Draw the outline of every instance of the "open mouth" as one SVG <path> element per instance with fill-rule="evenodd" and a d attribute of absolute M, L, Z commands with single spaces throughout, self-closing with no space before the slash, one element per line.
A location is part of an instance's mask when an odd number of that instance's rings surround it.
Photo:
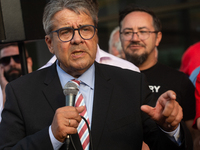
<path fill-rule="evenodd" d="M 76 58 L 80 58 L 84 56 L 85 52 L 83 51 L 75 51 L 72 53 L 72 57 L 76 59 Z"/>
<path fill-rule="evenodd" d="M 78 52 L 74 52 L 73 55 L 79 55 L 83 53 L 84 52 L 80 51 Z"/>

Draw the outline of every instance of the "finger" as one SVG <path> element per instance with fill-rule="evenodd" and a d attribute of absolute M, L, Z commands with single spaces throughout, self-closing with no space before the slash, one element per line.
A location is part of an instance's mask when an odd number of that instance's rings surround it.
<path fill-rule="evenodd" d="M 182 107 L 179 105 L 178 104 L 179 108 L 178 110 L 179 110 L 177 115 L 175 119 L 171 124 L 172 126 L 176 126 L 180 123 L 183 118 L 183 114 Z"/>
<path fill-rule="evenodd" d="M 86 110 L 86 107 L 84 106 L 79 106 L 81 107 L 76 107 L 77 112 L 80 113 L 84 111 L 85 108 Z"/>
<path fill-rule="evenodd" d="M 64 142 L 65 138 L 66 140 L 67 135 L 72 134 L 76 134 L 77 133 L 77 129 L 72 127 L 59 127 L 59 131 L 58 129 L 57 132 L 54 132 L 53 127 L 52 130 L 53 133 L 55 138 L 61 142 Z"/>
<path fill-rule="evenodd" d="M 67 120 L 65 119 L 73 119 L 77 121 L 79 123 L 81 120 L 81 116 L 78 114 L 83 111 L 85 107 L 81 107 L 77 109 L 77 107 L 69 106 L 65 106 L 63 112 L 61 112 L 64 117 L 65 121 Z"/>
<path fill-rule="evenodd" d="M 79 122 L 77 120 L 81 120 L 81 118 L 75 107 L 69 106 L 64 106 L 66 107 L 59 108 L 56 110 L 51 126 L 52 132 L 55 138 L 60 141 L 63 142 L 67 135 L 69 134 L 73 134 L 77 133 L 77 127 Z M 70 127 L 69 124 L 69 118 L 70 120 Z M 74 119 L 72 118 L 76 118 L 77 119 Z"/>
<path fill-rule="evenodd" d="M 166 99 L 172 100 L 176 100 L 176 93 L 174 91 L 170 90 L 166 91 L 168 92 L 163 93 L 163 97 Z"/>
<path fill-rule="evenodd" d="M 171 114 L 173 109 L 174 109 L 174 101 L 176 100 L 176 96 L 175 92 L 174 92 L 170 90 L 162 94 L 159 98 L 157 102 L 158 103 L 163 107 L 163 110 L 162 115 L 166 117 L 167 117 Z"/>
<path fill-rule="evenodd" d="M 177 104 L 176 103 L 178 102 L 175 102 L 174 106 L 175 104 L 174 108 L 171 113 L 166 120 L 167 123 L 171 124 L 176 118 L 178 114 L 179 110 L 179 108 Z"/>
<path fill-rule="evenodd" d="M 164 109 L 162 113 L 162 115 L 168 118 L 172 113 L 174 109 L 174 102 L 176 101 L 173 100 L 171 101 L 167 101 L 165 104 Z"/>
<path fill-rule="evenodd" d="M 69 106 L 64 106 L 66 107 L 59 108 L 57 109 L 55 114 L 55 118 L 57 121 L 57 123 L 64 124 L 65 126 L 69 125 L 69 119 L 73 120 L 71 119 L 77 120 L 75 121 L 79 123 L 81 119 L 81 118 L 75 107 Z"/>
<path fill-rule="evenodd" d="M 154 108 L 148 105 L 142 105 L 141 108 L 141 110 L 147 114 L 151 117 L 153 118 L 153 117 L 155 113 Z"/>
<path fill-rule="evenodd" d="M 64 125 L 68 127 L 72 127 L 77 128 L 79 124 L 77 121 L 78 120 L 72 119 L 65 119 L 65 121 Z"/>

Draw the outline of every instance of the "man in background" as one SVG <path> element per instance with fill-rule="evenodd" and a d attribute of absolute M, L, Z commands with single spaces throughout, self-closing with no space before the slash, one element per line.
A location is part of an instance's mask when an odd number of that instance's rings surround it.
<path fill-rule="evenodd" d="M 121 43 L 119 35 L 119 26 L 115 28 L 113 28 L 115 29 L 111 32 L 109 40 L 109 53 L 120 58 L 125 59 L 125 55 L 122 49 L 121 44 Z"/>
<path fill-rule="evenodd" d="M 139 67 L 140 71 L 146 75 L 150 90 L 152 91 L 157 98 L 164 92 L 170 89 L 174 91 L 177 95 L 177 100 L 183 109 L 183 115 L 184 113 L 183 119 L 187 126 L 190 130 L 192 134 L 195 142 L 195 138 L 199 133 L 199 131 L 192 129 L 192 125 L 195 114 L 195 106 L 194 87 L 189 79 L 187 75 L 174 69 L 168 67 L 159 63 L 157 58 L 158 54 L 157 48 L 162 38 L 161 25 L 160 21 L 155 14 L 151 11 L 145 8 L 133 5 L 129 5 L 129 6 L 120 12 L 120 21 L 119 19 L 120 27 L 120 37 L 122 44 L 123 51 L 125 52 L 126 59 L 134 64 Z"/>
<path fill-rule="evenodd" d="M 22 75 L 22 70 L 20 60 L 19 50 L 18 45 L 17 43 L 9 43 L 7 44 L 1 44 L 0 47 L 0 84 L 1 88 L 0 93 L 1 93 L 0 98 L 0 107 L 1 105 L 0 111 L 0 115 L 2 110 L 6 99 L 5 92 L 5 88 L 8 82 L 10 82 L 18 78 Z M 28 56 L 28 53 L 26 49 L 26 54 L 28 71 L 29 73 L 32 72 L 32 67 L 33 63 L 32 62 L 32 58 Z M 1 120 L 1 114 L 0 116 L 0 122 Z"/>

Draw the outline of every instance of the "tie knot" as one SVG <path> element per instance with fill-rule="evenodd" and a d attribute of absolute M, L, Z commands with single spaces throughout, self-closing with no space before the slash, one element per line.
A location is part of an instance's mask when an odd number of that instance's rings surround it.
<path fill-rule="evenodd" d="M 75 85 L 76 83 L 79 88 L 80 84 L 81 81 L 73 79 L 71 81 L 75 83 Z"/>

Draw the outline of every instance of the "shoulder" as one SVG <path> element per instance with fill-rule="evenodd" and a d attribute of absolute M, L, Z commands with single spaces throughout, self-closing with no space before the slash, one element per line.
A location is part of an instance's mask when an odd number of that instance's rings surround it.
<path fill-rule="evenodd" d="M 142 74 L 142 73 L 128 69 L 126 69 L 119 67 L 103 64 L 97 63 L 96 64 L 95 62 L 95 67 L 96 73 L 99 73 L 105 76 L 107 76 L 118 79 L 123 80 L 140 78 Z"/>
<path fill-rule="evenodd" d="M 165 73 L 168 73 L 172 75 L 174 74 L 175 75 L 179 75 L 184 76 L 188 78 L 186 74 L 180 71 L 166 65 L 159 63 L 157 64 L 157 68 L 161 70 Z"/>
<path fill-rule="evenodd" d="M 165 65 L 162 65 L 163 71 L 162 69 L 161 76 L 162 74 L 164 78 L 165 76 L 165 80 L 177 85 L 178 87 L 178 84 L 181 88 L 186 87 L 184 88 L 189 88 L 189 87 L 193 89 L 193 85 L 191 81 L 188 76 L 184 73 L 180 71 Z"/>
<path fill-rule="evenodd" d="M 154 81 L 153 82 L 157 81 L 155 82 L 160 82 L 168 84 L 173 83 L 173 84 L 177 83 L 175 84 L 180 85 L 183 83 L 181 82 L 186 82 L 190 84 L 189 82 L 192 82 L 188 79 L 190 78 L 184 73 L 168 66 L 164 65 L 160 63 L 157 63 L 156 65 L 151 68 L 150 68 L 146 70 L 142 71 L 147 77 L 149 82 L 150 82 Z"/>
<path fill-rule="evenodd" d="M 34 71 L 31 73 L 24 75 L 9 83 L 8 85 L 10 85 L 17 88 L 25 88 L 31 86 L 35 86 L 33 85 L 37 86 L 38 83 L 44 83 L 44 81 L 46 77 L 49 73 L 50 71 L 51 73 L 50 68 L 51 67 L 48 67 L 40 70 Z"/>
<path fill-rule="evenodd" d="M 100 56 L 101 62 L 98 63 L 100 63 L 109 65 L 114 66 L 120 67 L 126 69 L 132 70 L 135 71 L 140 72 L 138 67 L 133 64 L 132 63 L 128 61 L 117 57 L 102 50 L 99 50 L 99 54 Z"/>

